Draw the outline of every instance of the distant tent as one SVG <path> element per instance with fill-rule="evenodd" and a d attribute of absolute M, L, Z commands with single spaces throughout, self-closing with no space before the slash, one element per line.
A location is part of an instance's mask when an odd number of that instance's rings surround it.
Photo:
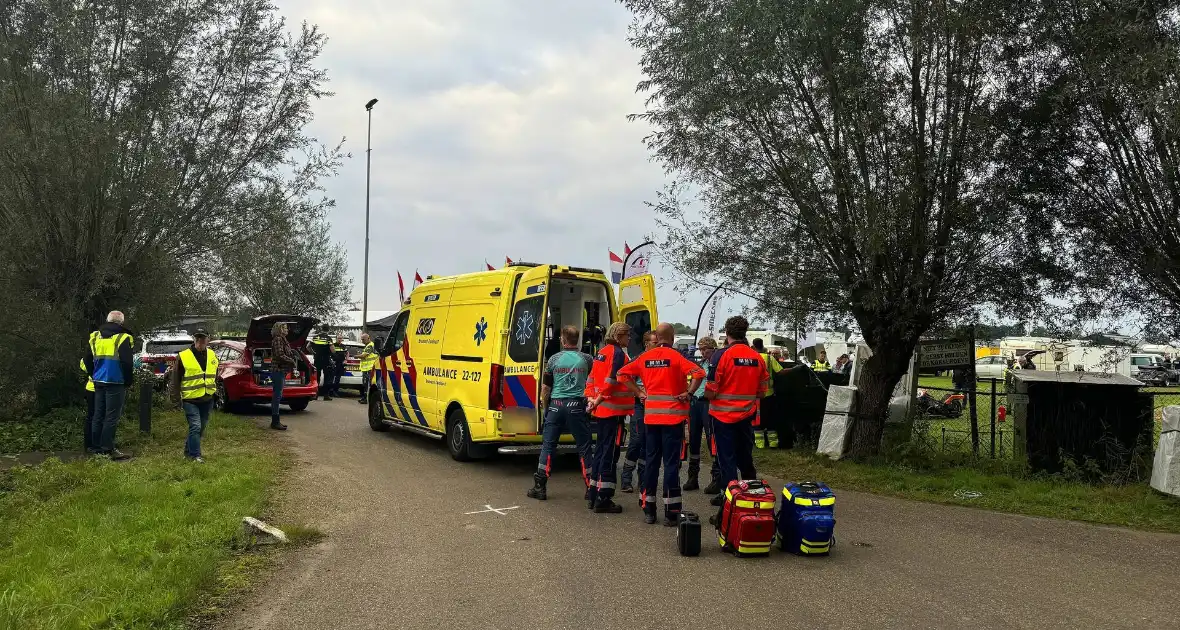
<path fill-rule="evenodd" d="M 396 312 L 385 317 L 370 321 L 367 323 L 366 327 L 370 330 L 382 332 L 388 332 L 392 328 L 399 313 Z"/>

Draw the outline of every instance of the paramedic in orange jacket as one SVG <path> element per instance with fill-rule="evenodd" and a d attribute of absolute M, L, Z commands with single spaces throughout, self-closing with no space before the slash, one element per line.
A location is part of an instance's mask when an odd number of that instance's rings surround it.
<path fill-rule="evenodd" d="M 768 391 L 770 377 L 766 365 L 757 351 L 750 347 L 746 340 L 748 321 L 740 315 L 727 319 L 725 326 L 727 345 L 713 355 L 705 395 L 709 402 L 709 412 L 713 426 L 713 438 L 720 470 L 720 488 L 722 492 L 711 500 L 712 505 L 721 506 L 724 500 L 724 490 L 730 481 L 757 478 L 752 455 L 754 443 L 753 421 L 758 412 L 759 399 Z"/>
<path fill-rule="evenodd" d="M 612 501 L 617 481 L 617 464 L 624 435 L 627 416 L 634 409 L 634 395 L 618 381 L 618 371 L 629 362 L 625 349 L 630 336 L 630 326 L 622 322 L 612 323 L 607 332 L 606 343 L 595 357 L 587 385 L 588 410 L 597 422 L 597 439 L 594 450 L 594 460 L 587 506 L 596 513 L 622 513 L 622 507 Z"/>
<path fill-rule="evenodd" d="M 618 372 L 619 380 L 644 402 L 644 417 L 646 457 L 644 481 L 641 499 L 647 525 L 656 521 L 655 493 L 658 485 L 661 460 L 664 468 L 664 484 L 665 526 L 676 526 L 682 505 L 679 471 L 686 423 L 688 419 L 690 392 L 696 390 L 706 373 L 701 368 L 672 347 L 675 337 L 673 325 L 662 322 L 655 330 L 657 346 L 641 355 Z M 643 383 L 642 391 L 634 382 L 640 378 Z"/>

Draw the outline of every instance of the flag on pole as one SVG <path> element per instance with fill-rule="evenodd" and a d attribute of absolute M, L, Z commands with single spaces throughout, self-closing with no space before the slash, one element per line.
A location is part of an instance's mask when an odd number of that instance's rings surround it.
<path fill-rule="evenodd" d="M 510 266 L 514 264 L 514 261 L 510 258 L 506 256 L 506 266 Z"/>
<path fill-rule="evenodd" d="M 494 271 L 496 268 L 491 265 L 485 260 L 485 264 L 488 272 L 489 271 Z"/>
<path fill-rule="evenodd" d="M 423 283 L 424 281 L 422 277 L 418 272 L 416 269 L 415 274 L 414 283 L 414 287 L 415 287 Z"/>
<path fill-rule="evenodd" d="M 625 240 L 624 253 L 624 257 L 630 255 L 631 251 L 632 251 L 627 242 Z"/>
<path fill-rule="evenodd" d="M 622 278 L 625 279 L 651 273 L 651 255 L 654 250 L 654 243 L 649 241 L 636 247 L 635 249 L 631 250 L 629 255 L 626 259 L 626 269 L 624 269 Z"/>
<path fill-rule="evenodd" d="M 610 270 L 612 282 L 617 283 L 621 282 L 623 278 L 623 259 L 612 251 L 608 250 L 610 262 Z"/>
<path fill-rule="evenodd" d="M 402 276 L 399 271 L 397 272 L 399 287 L 399 304 L 404 304 L 406 299 L 404 286 L 404 282 Z"/>

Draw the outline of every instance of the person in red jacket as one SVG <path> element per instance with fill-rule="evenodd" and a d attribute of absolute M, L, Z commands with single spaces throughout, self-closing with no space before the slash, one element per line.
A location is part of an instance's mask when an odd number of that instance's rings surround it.
<path fill-rule="evenodd" d="M 596 513 L 622 513 L 622 507 L 612 501 L 617 481 L 617 464 L 625 430 L 625 420 L 634 407 L 634 398 L 627 388 L 618 382 L 618 371 L 629 362 L 625 347 L 630 336 L 630 326 L 622 322 L 612 323 L 606 335 L 606 343 L 595 357 L 587 388 L 588 410 L 597 422 L 597 439 L 594 450 L 594 460 L 588 500 L 588 507 Z"/>
<path fill-rule="evenodd" d="M 724 500 L 724 490 L 730 481 L 741 479 L 756 479 L 756 473 L 752 456 L 754 444 L 753 422 L 758 412 L 759 398 L 765 396 L 770 383 L 770 376 L 765 363 L 757 351 L 750 347 L 746 340 L 748 322 L 742 315 L 727 319 L 725 326 L 727 345 L 713 355 L 704 395 L 709 401 L 709 413 L 713 423 L 713 438 L 720 470 L 720 488 L 722 492 L 711 500 L 712 505 L 721 506 Z"/>
<path fill-rule="evenodd" d="M 658 484 L 661 461 L 664 469 L 664 484 L 665 526 L 676 526 L 682 505 L 679 471 L 686 423 L 689 417 L 690 392 L 695 391 L 705 376 L 705 371 L 673 348 L 675 333 L 672 324 L 662 323 L 654 330 L 658 346 L 647 351 L 618 371 L 619 380 L 644 402 L 645 448 L 645 473 L 641 500 L 647 524 L 654 524 L 656 520 L 655 494 Z M 636 379 L 642 379 L 643 390 L 635 383 Z"/>

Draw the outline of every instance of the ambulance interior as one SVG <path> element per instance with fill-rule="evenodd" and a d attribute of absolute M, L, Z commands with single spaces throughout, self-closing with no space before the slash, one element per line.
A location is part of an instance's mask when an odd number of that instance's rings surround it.
<path fill-rule="evenodd" d="M 599 283 L 587 281 L 554 279 L 551 283 L 548 304 L 548 316 L 545 331 L 544 362 L 561 350 L 560 329 L 567 325 L 573 325 L 581 329 L 580 350 L 593 356 L 604 344 L 606 332 L 612 322 L 610 304 L 607 293 L 608 287 Z M 648 319 L 645 329 L 643 322 L 637 322 L 636 330 L 632 330 L 632 346 L 651 325 Z"/>

